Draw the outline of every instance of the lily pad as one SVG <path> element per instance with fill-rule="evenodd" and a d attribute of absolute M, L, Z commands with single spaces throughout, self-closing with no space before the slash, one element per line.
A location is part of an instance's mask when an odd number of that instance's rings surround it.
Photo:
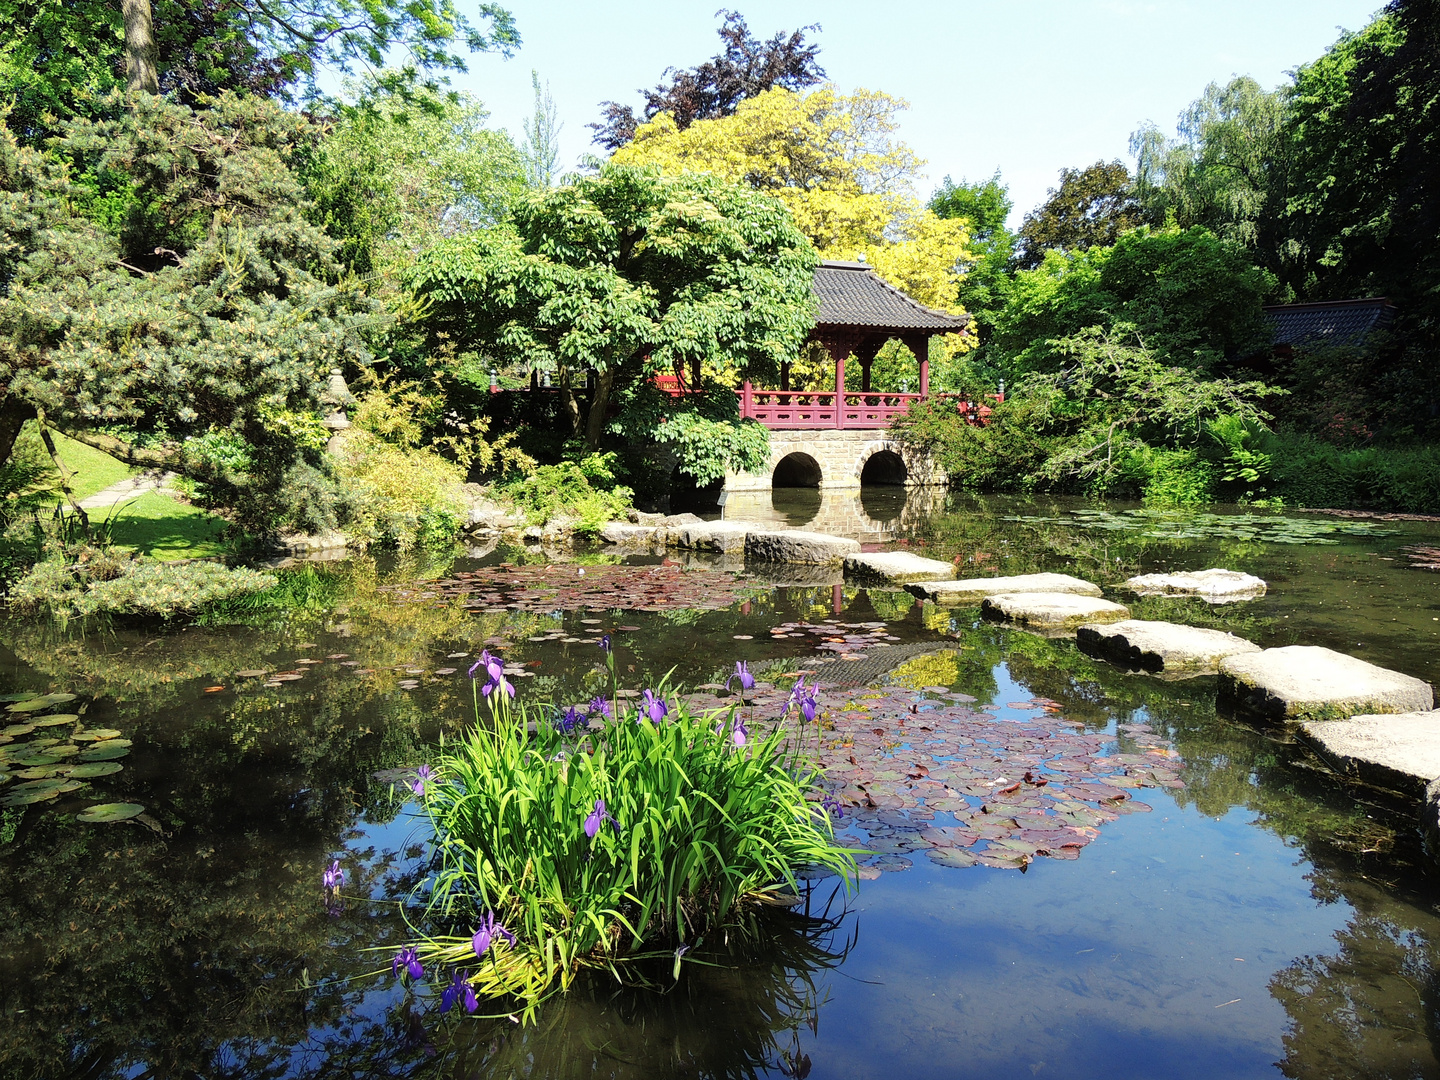
<path fill-rule="evenodd" d="M 7 807 L 15 807 L 29 805 L 56 798 L 60 793 L 58 789 L 49 789 L 22 791 L 16 788 L 0 799 L 0 806 Z"/>
<path fill-rule="evenodd" d="M 14 737 L 18 737 L 32 733 L 35 730 L 36 724 L 15 724 L 7 727 L 0 731 L 0 735 Z"/>
<path fill-rule="evenodd" d="M 77 821 L 96 823 L 110 823 L 127 821 L 144 813 L 145 807 L 140 804 L 117 802 L 94 805 L 77 814 Z"/>
<path fill-rule="evenodd" d="M 940 865 L 958 868 L 967 868 L 977 864 L 977 859 L 969 851 L 952 848 L 932 848 L 926 851 L 927 858 Z"/>
<path fill-rule="evenodd" d="M 122 734 L 121 730 L 106 728 L 97 729 L 90 729 L 77 733 L 72 737 L 77 741 L 89 741 L 114 740 Z"/>
<path fill-rule="evenodd" d="M 122 770 L 123 766 L 117 762 L 104 761 L 87 762 L 74 766 L 70 771 L 69 775 L 76 779 L 91 779 L 113 774 Z"/>
<path fill-rule="evenodd" d="M 38 697 L 15 703 L 7 706 L 7 711 L 13 713 L 26 713 L 39 711 L 49 707 L 52 703 L 45 697 Z"/>
<path fill-rule="evenodd" d="M 53 714 L 39 718 L 34 723 L 35 727 L 40 728 L 55 727 L 72 723 L 79 720 L 79 714 L 67 713 L 69 714 Z"/>
<path fill-rule="evenodd" d="M 128 742 L 124 740 L 111 740 L 98 744 L 92 749 L 82 752 L 79 756 L 80 761 L 104 761 L 116 759 L 125 756 L 130 752 Z"/>

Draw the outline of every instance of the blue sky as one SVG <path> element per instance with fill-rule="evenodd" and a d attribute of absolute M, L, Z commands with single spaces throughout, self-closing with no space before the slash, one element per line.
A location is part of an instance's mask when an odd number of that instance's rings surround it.
<path fill-rule="evenodd" d="M 1377 0 L 1009 0 L 766 2 L 731 1 L 759 38 L 818 21 L 822 66 L 842 91 L 867 86 L 908 100 L 900 134 L 928 163 L 919 194 L 925 196 L 945 175 L 981 179 L 999 168 L 1016 204 L 1013 221 L 1043 200 L 1059 169 L 1117 157 L 1129 164 L 1128 135 L 1147 119 L 1172 133 L 1178 113 L 1210 83 L 1246 73 L 1270 88 L 1283 82 L 1288 71 L 1321 54 L 1343 29 L 1359 30 L 1382 4 Z M 524 45 L 512 60 L 477 55 L 454 84 L 479 96 L 492 111 L 492 120 L 517 134 L 532 108 L 531 68 L 549 83 L 563 121 L 561 165 L 567 168 L 591 148 L 587 124 L 599 118 L 598 102 L 611 99 L 638 105 L 637 87 L 655 85 L 666 66 L 690 67 L 718 51 L 716 0 L 696 3 L 626 0 L 622 3 L 577 3 L 572 0 L 511 0 Z"/>

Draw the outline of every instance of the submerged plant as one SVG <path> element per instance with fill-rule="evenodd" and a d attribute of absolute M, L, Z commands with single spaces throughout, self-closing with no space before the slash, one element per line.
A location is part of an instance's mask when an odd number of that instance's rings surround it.
<path fill-rule="evenodd" d="M 433 828 L 433 874 L 421 888 L 427 903 L 415 921 L 414 963 L 453 971 L 442 1005 L 474 1011 L 474 995 L 516 1001 L 528 1018 L 545 997 L 568 988 L 583 968 L 605 968 L 623 980 L 644 982 L 647 963 L 671 964 L 678 949 L 720 931 L 741 932 L 749 908 L 797 891 L 795 871 L 820 865 L 847 875 L 854 866 L 850 853 L 835 845 L 831 820 L 806 799 L 818 776 L 778 723 L 765 737 L 753 736 L 732 709 L 695 715 L 660 685 L 629 713 L 592 702 L 591 714 L 607 721 L 590 728 L 551 708 L 514 708 L 502 693 L 484 698 L 490 714 L 442 756 L 419 798 Z M 496 675 L 483 658 L 472 677 Z M 410 968 L 411 952 L 393 966 Z"/>

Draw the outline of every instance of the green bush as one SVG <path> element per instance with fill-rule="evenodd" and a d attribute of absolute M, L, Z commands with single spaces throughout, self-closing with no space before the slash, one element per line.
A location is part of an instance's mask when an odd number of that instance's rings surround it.
<path fill-rule="evenodd" d="M 345 489 L 347 527 L 353 535 L 370 541 L 406 548 L 418 543 L 428 546 L 453 542 L 465 522 L 468 505 L 464 489 L 464 469 L 429 449 L 396 445 L 364 431 L 352 430 L 345 438 L 341 452 L 336 457 L 335 469 Z"/>
<path fill-rule="evenodd" d="M 593 535 L 608 521 L 625 518 L 632 505 L 632 490 L 619 484 L 615 475 L 616 457 L 615 453 L 589 454 L 578 461 L 567 461 L 556 465 L 540 466 L 525 475 L 508 480 L 497 486 L 497 493 L 511 501 L 529 524 L 538 525 L 559 517 L 575 519 L 574 530 L 579 535 Z"/>
<path fill-rule="evenodd" d="M 546 995 L 567 988 L 582 968 L 605 968 L 615 973 L 673 955 L 677 978 L 682 946 L 724 929 L 740 931 L 739 912 L 796 888 L 795 870 L 816 865 L 853 874 L 852 856 L 834 844 L 828 808 L 805 797 L 818 776 L 778 723 L 767 735 L 754 728 L 738 746 L 742 715 L 735 709 L 695 715 L 680 701 L 669 699 L 664 717 L 647 696 L 638 706 L 654 715 L 620 711 L 594 731 L 581 718 L 542 708 L 523 708 L 513 715 L 502 690 L 485 700 L 499 702 L 490 724 L 479 724 L 440 759 L 420 796 L 433 829 L 434 878 L 420 887 L 428 896 L 417 953 L 426 966 L 439 965 L 486 997 L 517 999 L 529 1016 Z M 493 933 L 486 945 L 471 936 L 490 917 L 514 934 L 513 944 Z"/>
<path fill-rule="evenodd" d="M 1347 450 L 1305 435 L 1271 435 L 1262 448 L 1274 463 L 1269 491 L 1283 500 L 1286 505 L 1331 508 L 1362 508 L 1411 513 L 1440 513 L 1440 447 L 1429 445 L 1405 446 L 1370 446 Z"/>
<path fill-rule="evenodd" d="M 9 604 L 21 614 L 47 614 L 62 620 L 102 615 L 133 615 L 166 618 L 197 611 L 208 604 L 273 587 L 277 582 L 273 575 L 246 569 L 233 569 L 214 562 L 172 562 L 84 548 L 75 559 L 51 558 L 34 565 L 10 590 Z"/>

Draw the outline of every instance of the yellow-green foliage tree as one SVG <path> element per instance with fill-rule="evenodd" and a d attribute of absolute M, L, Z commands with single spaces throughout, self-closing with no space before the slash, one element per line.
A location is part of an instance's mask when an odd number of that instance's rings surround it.
<path fill-rule="evenodd" d="M 966 264 L 971 262 L 969 222 L 939 217 L 917 198 L 912 185 L 924 162 L 896 136 L 899 112 L 908 106 L 903 101 L 881 92 L 859 89 L 848 96 L 827 85 L 804 94 L 777 87 L 740 103 L 733 116 L 695 121 L 681 131 L 671 114 L 663 113 L 639 127 L 632 142 L 614 152 L 615 163 L 654 165 L 671 175 L 700 171 L 763 190 L 781 200 L 824 258 L 842 260 L 866 259 L 881 277 L 929 307 L 960 313 L 957 291 Z M 971 343 L 959 334 L 941 340 L 942 359 L 964 351 Z M 807 365 L 800 362 L 793 374 L 806 382 Z"/>

